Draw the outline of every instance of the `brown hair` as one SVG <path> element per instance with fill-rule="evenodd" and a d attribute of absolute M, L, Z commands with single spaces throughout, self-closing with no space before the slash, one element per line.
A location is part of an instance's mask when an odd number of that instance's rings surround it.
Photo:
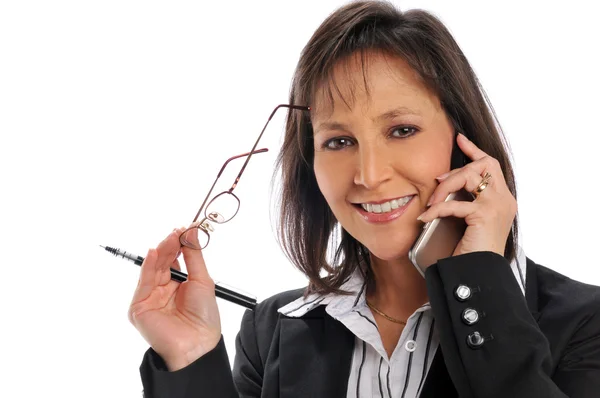
<path fill-rule="evenodd" d="M 333 69 L 337 62 L 357 52 L 364 58 L 367 52 L 374 50 L 400 57 L 410 65 L 430 90 L 436 94 L 454 128 L 464 134 L 481 149 L 499 162 L 509 189 L 516 199 L 515 178 L 507 150 L 508 146 L 492 107 L 467 59 L 443 23 L 433 15 L 423 10 L 400 11 L 390 3 L 379 1 L 362 1 L 351 3 L 336 10 L 317 29 L 301 53 L 291 87 L 290 105 L 312 105 L 317 89 L 326 88 L 332 101 L 332 86 L 337 89 L 333 80 Z M 370 282 L 370 263 L 368 250 L 340 227 L 318 187 L 313 167 L 314 151 L 310 115 L 306 112 L 290 111 L 287 118 L 284 142 L 278 158 L 278 167 L 282 174 L 281 206 L 279 224 L 279 239 L 287 256 L 310 280 L 307 294 L 313 292 L 324 294 L 333 292 L 344 294 L 339 288 L 358 267 Z M 516 216 L 505 246 L 505 257 L 511 262 L 515 257 L 518 228 Z M 329 256 L 328 247 L 334 248 L 333 256 Z"/>

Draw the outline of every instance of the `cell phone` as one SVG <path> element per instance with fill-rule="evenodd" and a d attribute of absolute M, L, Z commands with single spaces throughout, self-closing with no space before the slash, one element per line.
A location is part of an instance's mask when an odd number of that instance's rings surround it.
<path fill-rule="evenodd" d="M 467 226 L 464 219 L 453 217 L 444 217 L 435 219 L 425 224 L 422 231 L 409 252 L 409 258 L 418 271 L 424 276 L 426 268 L 442 259 L 452 256 L 453 252 L 463 236 Z M 457 145 L 455 138 L 451 160 L 451 169 L 461 168 L 469 162 L 467 158 Z M 463 189 L 457 192 L 450 193 L 444 201 L 456 200 L 469 201 L 475 200 L 473 195 Z"/>
<path fill-rule="evenodd" d="M 422 232 L 409 252 L 409 258 L 418 271 L 424 276 L 427 267 L 437 262 L 438 260 L 452 256 L 453 252 L 463 236 L 467 226 L 464 218 L 448 217 L 437 218 L 425 224 Z M 473 195 L 463 189 L 457 192 L 454 192 L 448 195 L 445 201 L 456 200 L 473 201 Z"/>

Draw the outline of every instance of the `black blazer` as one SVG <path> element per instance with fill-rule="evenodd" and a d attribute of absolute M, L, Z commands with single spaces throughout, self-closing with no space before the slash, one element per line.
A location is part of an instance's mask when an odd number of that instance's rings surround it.
<path fill-rule="evenodd" d="M 426 279 L 429 296 L 440 337 L 440 345 L 426 379 L 420 397 L 511 397 L 544 398 L 567 397 L 575 398 L 600 397 L 600 288 L 574 281 L 527 259 L 525 298 L 505 258 L 490 252 L 476 252 L 441 260 L 426 271 Z M 222 338 L 215 349 L 188 366 L 175 372 L 168 372 L 162 359 L 151 348 L 145 353 L 140 370 L 146 398 L 253 397 L 311 397 L 346 398 L 354 341 L 354 335 L 319 307 L 298 318 L 289 318 L 278 313 L 277 309 L 301 296 L 303 289 L 281 293 L 262 302 L 254 310 L 245 312 L 236 341 L 236 355 L 232 373 Z M 462 313 L 468 306 L 477 309 L 483 316 L 476 324 L 469 326 L 462 321 Z M 460 283 L 471 287 L 475 292 L 469 300 L 462 302 L 455 297 L 455 289 Z M 486 338 L 482 346 L 472 349 L 466 338 L 476 331 Z"/>

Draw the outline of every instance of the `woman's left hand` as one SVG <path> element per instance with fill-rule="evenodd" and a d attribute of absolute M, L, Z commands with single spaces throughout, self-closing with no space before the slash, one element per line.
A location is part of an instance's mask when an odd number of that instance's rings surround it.
<path fill-rule="evenodd" d="M 505 244 L 517 211 L 517 202 L 507 186 L 499 162 L 485 153 L 463 135 L 459 134 L 457 140 L 458 145 L 465 155 L 473 161 L 461 168 L 455 169 L 436 178 L 440 183 L 431 196 L 429 202 L 430 208 L 423 213 L 419 218 L 422 222 L 428 222 L 437 218 L 451 216 L 465 219 L 467 227 L 464 235 L 454 251 L 453 256 L 479 251 L 489 251 L 504 255 Z M 491 177 L 487 186 L 474 201 L 444 201 L 449 193 L 458 191 L 463 188 L 469 192 L 473 192 L 480 184 L 486 172 L 490 173 Z"/>

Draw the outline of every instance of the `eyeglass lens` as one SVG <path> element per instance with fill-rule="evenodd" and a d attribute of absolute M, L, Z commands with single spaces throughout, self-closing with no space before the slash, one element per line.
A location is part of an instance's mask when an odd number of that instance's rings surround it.
<path fill-rule="evenodd" d="M 209 233 L 214 231 L 213 224 L 222 224 L 231 220 L 238 212 L 240 205 L 239 199 L 234 194 L 227 192 L 223 192 L 210 201 L 205 211 L 205 218 L 198 224 L 197 228 L 193 228 L 186 230 L 180 240 L 182 244 L 194 249 L 202 249 L 207 246 L 210 238 Z"/>

